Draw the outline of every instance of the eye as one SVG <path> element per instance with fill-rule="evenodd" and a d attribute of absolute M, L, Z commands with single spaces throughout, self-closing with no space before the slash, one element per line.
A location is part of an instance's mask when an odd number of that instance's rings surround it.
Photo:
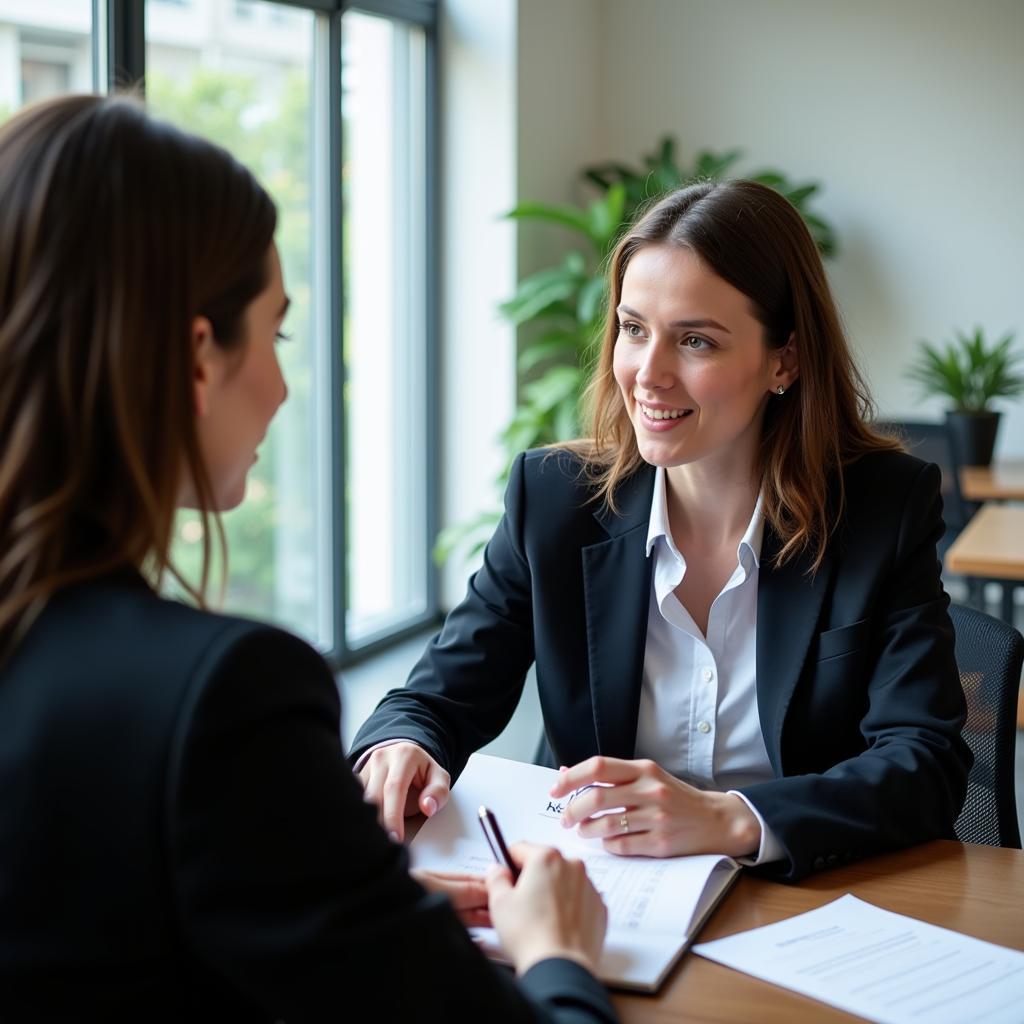
<path fill-rule="evenodd" d="M 620 322 L 619 327 L 619 332 L 630 338 L 640 338 L 644 337 L 643 327 L 635 322 Z"/>
<path fill-rule="evenodd" d="M 712 348 L 713 346 L 708 340 L 702 337 L 693 334 L 685 336 L 682 342 L 683 346 L 692 351 L 699 351 Z"/>

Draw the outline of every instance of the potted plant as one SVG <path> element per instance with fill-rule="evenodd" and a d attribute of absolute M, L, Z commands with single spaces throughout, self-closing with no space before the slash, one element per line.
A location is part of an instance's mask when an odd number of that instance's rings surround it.
<path fill-rule="evenodd" d="M 990 408 L 994 399 L 1014 397 L 1024 393 L 1024 374 L 1017 372 L 1024 353 L 1011 350 L 1015 335 L 1009 331 L 991 346 L 987 345 L 983 330 L 979 326 L 972 334 L 956 330 L 955 340 L 938 347 L 922 340 L 919 344 L 918 359 L 907 371 L 907 377 L 917 382 L 924 397 L 942 396 L 952 401 L 954 407 L 945 413 L 957 465 L 988 465 L 991 461 L 1001 413 Z"/>

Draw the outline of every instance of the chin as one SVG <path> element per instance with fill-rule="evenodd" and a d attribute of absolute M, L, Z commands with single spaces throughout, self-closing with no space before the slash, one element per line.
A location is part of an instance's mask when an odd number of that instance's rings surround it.
<path fill-rule="evenodd" d="M 693 461 L 689 454 L 681 451 L 676 447 L 665 446 L 648 443 L 638 444 L 638 450 L 642 459 L 649 464 L 661 468 L 669 468 Z"/>
<path fill-rule="evenodd" d="M 245 495 L 245 487 L 243 482 L 242 487 L 228 495 L 218 502 L 218 511 L 222 513 L 229 512 L 239 507 L 243 502 Z"/>
<path fill-rule="evenodd" d="M 247 475 L 243 475 L 240 479 L 216 492 L 216 508 L 219 513 L 229 512 L 241 505 L 246 495 Z"/>

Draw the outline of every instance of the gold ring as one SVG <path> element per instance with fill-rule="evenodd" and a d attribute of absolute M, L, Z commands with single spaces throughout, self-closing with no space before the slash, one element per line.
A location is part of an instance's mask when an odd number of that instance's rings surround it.
<path fill-rule="evenodd" d="M 622 833 L 627 833 L 630 831 L 627 816 L 626 814 L 622 814 L 620 818 L 620 828 Z"/>

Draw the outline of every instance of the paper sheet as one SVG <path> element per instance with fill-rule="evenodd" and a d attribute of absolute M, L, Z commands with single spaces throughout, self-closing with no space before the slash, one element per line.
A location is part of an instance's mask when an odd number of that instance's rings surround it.
<path fill-rule="evenodd" d="M 604 852 L 600 839 L 583 839 L 560 825 L 560 815 L 569 798 L 554 802 L 547 794 L 559 774 L 554 770 L 474 753 L 452 792 L 451 800 L 439 814 L 425 823 L 409 848 L 413 866 L 443 871 L 484 873 L 495 863 L 478 822 L 478 807 L 483 804 L 493 810 L 508 843 L 524 840 L 558 847 L 565 854 L 582 859 L 596 888 L 601 892 L 609 911 L 609 930 L 600 973 L 607 981 L 640 987 L 654 987 L 682 951 L 691 927 L 728 881 L 717 874 L 732 875 L 738 868 L 730 858 L 714 855 L 658 859 L 616 856 Z M 488 928 L 473 931 L 484 946 L 497 955 L 500 949 L 496 934 Z"/>
<path fill-rule="evenodd" d="M 983 1021 L 987 1024 L 1020 1024 L 1024 1019 L 1024 954 L 876 907 L 848 894 L 820 908 L 777 923 L 692 947 L 693 952 L 780 986 L 788 988 L 881 1024 L 957 1024 Z"/>

